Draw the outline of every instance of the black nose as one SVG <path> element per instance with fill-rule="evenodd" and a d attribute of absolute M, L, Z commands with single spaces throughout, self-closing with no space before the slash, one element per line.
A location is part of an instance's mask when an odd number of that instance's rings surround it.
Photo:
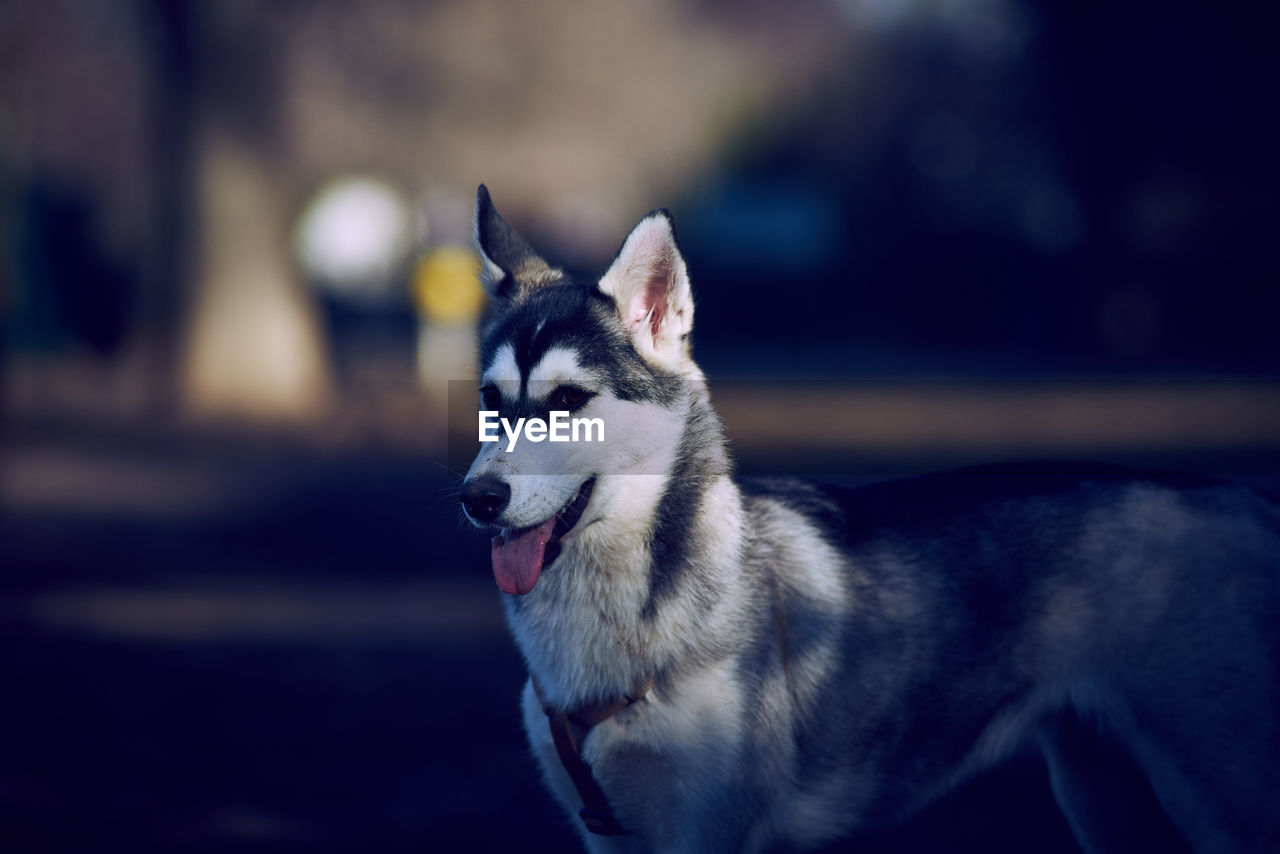
<path fill-rule="evenodd" d="M 466 512 L 473 520 L 483 523 L 489 523 L 495 520 L 507 505 L 510 497 L 510 486 L 505 482 L 493 477 L 479 477 L 464 483 L 461 500 Z"/>

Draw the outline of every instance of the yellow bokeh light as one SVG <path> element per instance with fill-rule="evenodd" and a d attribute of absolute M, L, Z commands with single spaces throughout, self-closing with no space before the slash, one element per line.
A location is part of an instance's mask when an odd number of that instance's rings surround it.
<path fill-rule="evenodd" d="M 412 286 L 414 302 L 420 315 L 429 321 L 440 323 L 461 323 L 474 321 L 485 306 L 485 296 L 478 279 L 480 268 L 480 259 L 475 251 L 461 246 L 441 246 L 421 257 L 416 264 Z"/>

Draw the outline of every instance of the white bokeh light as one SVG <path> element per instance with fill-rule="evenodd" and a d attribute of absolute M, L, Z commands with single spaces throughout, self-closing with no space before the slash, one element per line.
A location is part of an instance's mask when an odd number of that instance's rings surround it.
<path fill-rule="evenodd" d="M 295 251 L 304 271 L 317 286 L 350 298 L 375 300 L 388 296 L 395 286 L 394 279 L 413 241 L 410 206 L 401 194 L 387 182 L 369 176 L 350 176 L 332 180 L 318 191 L 301 216 L 295 234 Z"/>

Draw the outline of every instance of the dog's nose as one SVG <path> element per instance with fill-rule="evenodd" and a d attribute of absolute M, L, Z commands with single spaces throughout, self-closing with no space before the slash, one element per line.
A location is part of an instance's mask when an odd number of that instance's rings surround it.
<path fill-rule="evenodd" d="M 485 523 L 493 522 L 505 508 L 510 498 L 510 486 L 504 481 L 490 477 L 479 477 L 464 484 L 461 496 L 461 501 L 469 517 L 478 522 Z"/>

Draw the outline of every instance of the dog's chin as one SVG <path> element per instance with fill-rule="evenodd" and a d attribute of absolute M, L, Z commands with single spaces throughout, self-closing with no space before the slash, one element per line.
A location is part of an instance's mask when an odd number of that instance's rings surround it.
<path fill-rule="evenodd" d="M 501 590 L 509 594 L 522 595 L 532 590 L 541 572 L 550 567 L 563 551 L 561 540 L 574 531 L 581 521 L 590 501 L 596 480 L 593 476 L 582 483 L 569 501 L 554 514 L 534 525 L 519 528 L 505 527 L 492 540 L 491 556 L 495 578 Z"/>

